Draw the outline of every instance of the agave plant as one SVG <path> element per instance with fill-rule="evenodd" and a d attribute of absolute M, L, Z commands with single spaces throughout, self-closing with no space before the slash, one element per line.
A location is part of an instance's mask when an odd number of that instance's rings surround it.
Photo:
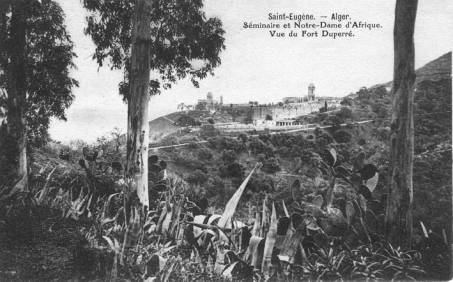
<path fill-rule="evenodd" d="M 403 251 L 400 247 L 395 248 L 388 242 L 383 241 L 370 244 L 362 245 L 350 251 L 351 255 L 349 257 L 353 264 L 351 271 L 351 277 L 357 279 L 371 279 L 376 280 L 380 279 L 389 280 L 414 280 L 419 279 L 424 272 L 420 265 L 421 256 L 418 252 L 410 250 L 408 251 Z"/>
<path fill-rule="evenodd" d="M 86 212 L 90 213 L 89 209 L 91 205 L 92 197 L 93 199 L 93 194 L 89 192 L 83 192 L 85 191 L 81 188 L 78 197 L 74 200 L 70 200 L 70 204 L 68 209 L 64 215 L 65 218 L 71 218 L 75 220 L 77 220 Z"/>
<path fill-rule="evenodd" d="M 338 251 L 330 245 L 328 248 L 320 248 L 317 252 L 312 254 L 307 260 L 305 268 L 306 272 L 309 276 L 317 281 L 326 280 L 343 280 L 344 271 L 345 267 L 345 259 L 346 255 L 345 251 Z"/>

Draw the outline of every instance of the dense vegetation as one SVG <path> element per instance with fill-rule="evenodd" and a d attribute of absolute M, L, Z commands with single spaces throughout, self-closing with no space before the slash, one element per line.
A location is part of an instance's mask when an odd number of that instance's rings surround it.
<path fill-rule="evenodd" d="M 338 125 L 329 129 L 297 134 L 268 134 L 207 137 L 208 143 L 194 143 L 185 148 L 159 150 L 152 164 L 150 197 L 156 207 L 145 230 L 144 241 L 133 241 L 134 251 L 124 246 L 124 238 L 128 232 L 121 223 L 123 182 L 114 164 L 124 158 L 125 140 L 116 132 L 99 140 L 90 150 L 81 150 L 88 145 L 79 141 L 66 146 L 50 143 L 45 150 L 34 153 L 36 161 L 32 175 L 36 206 L 35 211 L 26 211 L 39 216 L 48 209 L 52 213 L 63 213 L 63 220 L 54 215 L 52 220 L 63 226 L 71 226 L 73 234 L 68 238 L 75 247 L 81 244 L 85 256 L 92 257 L 95 267 L 88 267 L 81 261 L 76 261 L 76 268 L 85 278 L 112 275 L 123 277 L 136 277 L 167 276 L 173 279 L 219 279 L 221 274 L 238 278 L 273 274 L 280 279 L 295 277 L 310 279 L 348 279 L 371 278 L 396 279 L 426 278 L 447 279 L 451 273 L 449 248 L 451 232 L 451 151 L 450 116 L 439 113 L 450 111 L 449 94 L 451 85 L 447 79 L 436 82 L 424 81 L 417 89 L 417 117 L 423 113 L 423 124 L 437 125 L 438 131 L 416 122 L 416 144 L 414 202 L 415 242 L 412 251 L 398 249 L 386 242 L 382 230 L 388 171 L 388 130 L 389 95 L 383 87 L 359 90 L 353 98 L 346 98 L 341 109 L 335 112 L 323 113 L 303 118 L 322 124 Z M 243 259 L 230 258 L 224 262 L 225 271 L 215 272 L 209 263 L 219 251 L 215 246 L 222 241 L 215 234 L 213 246 L 196 243 L 191 238 L 192 226 L 181 224 L 185 220 L 191 221 L 198 214 L 221 213 L 225 205 L 258 161 L 263 166 L 252 174 L 235 211 L 235 218 L 245 223 L 262 222 L 248 231 L 253 233 L 249 243 L 240 240 L 241 236 L 228 233 L 237 246 L 233 251 Z M 8 214 L 6 242 L 23 237 L 22 232 L 29 234 L 28 240 L 41 236 L 61 236 L 59 232 L 45 235 L 21 214 Z M 276 253 L 272 255 L 272 265 L 279 261 L 276 273 L 258 263 L 260 250 L 264 252 L 267 237 L 272 236 L 272 226 L 277 222 Z M 175 144 L 200 140 L 195 133 L 178 133 L 165 139 L 162 144 Z M 374 118 L 374 123 L 343 127 L 337 126 L 344 122 Z M 151 238 L 159 238 L 160 242 L 180 242 L 170 251 L 156 251 L 163 247 Z M 300 239 L 303 248 L 291 254 L 289 246 Z M 301 219 L 306 229 L 292 229 L 284 226 L 296 225 Z M 114 268 L 126 251 L 129 259 Z M 14 208 L 10 205 L 2 209 L 3 216 Z M 254 219 L 256 211 L 268 220 Z M 194 264 L 190 257 L 195 251 L 198 264 Z M 429 114 L 428 109 L 435 109 L 440 115 Z M 167 261 L 161 269 L 155 261 Z M 164 170 L 170 177 L 166 180 L 161 179 Z M 20 217 L 23 225 L 12 225 Z M 103 152 L 93 160 L 95 150 Z M 72 253 L 67 260 L 83 254 Z M 64 275 L 73 277 L 74 273 L 67 271 Z M 87 161 L 80 166 L 79 157 Z M 273 205 L 276 217 L 272 219 Z M 226 271 L 229 265 L 233 271 Z"/>
<path fill-rule="evenodd" d="M 295 197 L 291 193 L 291 182 L 296 178 L 303 183 L 304 190 L 322 194 L 327 184 L 325 176 L 319 169 L 319 161 L 326 150 L 335 149 L 339 160 L 348 163 L 354 163 L 359 156 L 366 162 L 376 166 L 381 176 L 372 197 L 382 207 L 385 203 L 389 160 L 388 143 L 391 107 L 391 96 L 383 85 L 368 89 L 363 88 L 353 95 L 344 99 L 342 108 L 332 113 L 322 113 L 301 118 L 305 122 L 334 126 L 326 131 L 318 130 L 308 134 L 292 135 L 283 134 L 269 135 L 264 134 L 254 137 L 243 135 L 232 137 L 211 137 L 208 144 L 193 145 L 187 150 L 182 148 L 158 153 L 163 158 L 176 161 L 170 163 L 170 168 L 178 172 L 182 178 L 188 178 L 214 207 L 222 206 L 229 197 L 224 194 L 231 195 L 245 171 L 250 171 L 255 162 L 262 162 L 261 172 L 254 175 L 248 185 L 248 189 L 244 196 L 249 205 L 260 205 L 266 194 L 274 200 L 284 199 L 290 205 Z M 452 261 L 446 247 L 451 233 L 451 80 L 444 78 L 437 81 L 421 80 L 417 86 L 415 97 L 415 148 L 414 177 L 414 201 L 415 247 L 422 251 L 423 260 L 431 276 L 440 279 L 447 277 L 450 270 L 449 266 L 439 261 Z M 342 123 L 373 119 L 374 122 L 357 126 L 339 127 Z M 213 188 L 214 183 L 225 193 Z M 173 137 L 171 142 L 176 143 L 179 137 Z M 196 169 L 196 174 L 191 174 L 192 169 Z M 314 189 L 316 181 L 320 186 Z M 248 208 L 242 205 L 244 211 Z"/>

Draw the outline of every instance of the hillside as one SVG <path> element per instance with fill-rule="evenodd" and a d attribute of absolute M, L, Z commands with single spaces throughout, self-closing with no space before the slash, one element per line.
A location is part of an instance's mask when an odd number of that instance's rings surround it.
<path fill-rule="evenodd" d="M 157 143 L 167 136 L 177 133 L 182 127 L 195 126 L 208 123 L 210 119 L 215 123 L 221 123 L 237 121 L 238 122 L 245 122 L 248 116 L 250 109 L 245 107 L 240 108 L 224 107 L 214 112 L 196 110 L 173 112 L 173 113 L 157 118 L 149 122 L 150 130 L 150 143 Z"/>
<path fill-rule="evenodd" d="M 314 114 L 304 118 L 306 122 L 335 126 L 330 129 L 305 133 L 269 135 L 264 134 L 257 137 L 250 137 L 246 134 L 231 137 L 219 136 L 214 132 L 205 133 L 173 134 L 163 140 L 163 144 L 176 144 L 182 140 L 186 142 L 207 139 L 209 143 L 159 150 L 156 155 L 168 162 L 168 168 L 197 189 L 197 194 L 206 195 L 214 207 L 221 205 L 233 192 L 244 175 L 258 162 L 262 162 L 265 166 L 252 178 L 246 198 L 249 203 L 257 203 L 260 195 L 268 193 L 276 198 L 284 198 L 290 202 L 290 188 L 292 181 L 298 178 L 309 191 L 313 190 L 314 181 L 320 181 L 317 188 L 327 186 L 325 177 L 316 170 L 316 159 L 322 157 L 325 149 L 334 148 L 342 162 L 351 163 L 362 151 L 365 155 L 365 163 L 375 164 L 382 175 L 374 193 L 376 197 L 384 196 L 387 179 L 384 175 L 388 174 L 389 147 L 388 143 L 391 108 L 391 96 L 384 86 L 363 88 L 354 94 L 355 99 L 345 98 L 342 109 L 335 112 Z M 451 199 L 451 155 L 451 67 L 446 66 L 451 60 L 451 52 L 421 67 L 417 72 L 419 78 L 415 96 L 415 179 L 415 201 L 420 207 L 415 213 L 416 219 L 428 221 L 433 217 L 431 228 L 438 228 L 451 224 L 441 215 L 452 209 L 449 201 L 423 202 L 426 198 L 434 200 L 441 193 L 445 199 Z M 375 122 L 357 126 L 339 127 L 338 124 L 373 118 Z M 247 205 L 245 200 L 240 209 L 244 213 Z M 426 210 L 432 210 L 427 215 Z"/>
<path fill-rule="evenodd" d="M 449 52 L 434 60 L 428 63 L 422 67 L 416 70 L 416 82 L 417 84 L 421 82 L 426 80 L 437 81 L 441 79 L 447 78 L 451 78 L 452 69 L 452 52 Z"/>
<path fill-rule="evenodd" d="M 428 63 L 421 67 L 416 70 L 416 84 L 420 83 L 420 82 L 428 80 L 433 81 L 438 81 L 442 79 L 446 79 L 451 78 L 452 66 L 452 52 L 449 52 Z M 376 85 L 370 88 L 375 88 L 380 86 L 391 87 L 392 85 L 392 81 L 385 83 Z"/>
<path fill-rule="evenodd" d="M 415 152 L 422 152 L 443 142 L 451 143 L 451 61 L 452 53 L 449 52 L 419 68 L 416 71 L 417 78 L 414 98 L 415 146 Z M 382 84 L 368 88 L 362 88 L 356 93 L 348 97 L 344 100 L 344 104 L 351 106 L 356 119 L 374 118 L 378 118 L 380 123 L 387 123 L 390 117 L 391 107 L 391 94 L 387 91 L 391 85 L 391 82 L 386 84 Z"/>
<path fill-rule="evenodd" d="M 439 233 L 442 229 L 451 230 L 451 220 L 452 206 L 450 201 L 452 189 L 452 108 L 451 51 L 416 70 L 417 77 L 414 98 L 414 154 L 414 221 L 428 222 L 429 228 L 437 229 Z M 345 98 L 342 103 L 351 109 L 353 119 L 374 119 L 375 122 L 367 126 L 368 134 L 363 135 L 364 138 L 375 144 L 375 148 L 385 148 L 386 156 L 381 161 L 382 165 L 381 170 L 388 174 L 389 145 L 390 123 L 392 104 L 391 94 L 385 88 L 390 84 L 382 84 L 369 88 L 363 88 L 353 95 Z"/>
<path fill-rule="evenodd" d="M 417 70 L 417 88 L 415 97 L 416 131 L 416 153 L 421 153 L 440 144 L 451 142 L 451 51 L 430 62 Z M 350 129 L 329 130 L 327 133 L 334 139 L 348 139 L 348 143 L 358 142 L 362 143 L 372 136 L 382 141 L 380 146 L 387 146 L 385 141 L 388 133 L 389 120 L 391 111 L 391 98 L 384 84 L 367 88 L 363 88 L 354 94 L 355 99 L 345 98 L 344 104 L 345 108 L 335 113 L 329 114 L 325 113 L 315 114 L 300 118 L 305 122 L 326 125 L 338 124 L 349 121 L 369 119 L 377 119 L 373 124 L 366 124 Z M 183 178 L 188 176 L 195 169 L 202 167 L 202 164 L 194 165 L 194 163 L 201 162 L 207 164 L 206 172 L 210 174 L 219 172 L 218 168 L 224 149 L 229 150 L 228 146 L 203 145 L 203 149 L 212 155 L 212 163 L 197 157 L 197 153 L 201 149 L 201 145 L 196 145 L 189 147 L 181 147 L 170 152 L 160 152 L 165 159 L 172 159 L 170 167 L 181 174 Z M 212 117 L 217 122 L 230 121 L 234 119 L 231 114 L 225 111 L 219 112 L 212 115 L 207 112 L 192 111 L 174 113 L 155 120 L 150 123 L 156 129 L 159 122 L 169 124 L 168 118 L 177 121 L 202 121 Z M 198 140 L 207 138 L 205 132 L 188 134 L 182 133 L 174 134 L 175 125 L 169 125 L 167 137 L 162 140 L 164 144 L 173 144 Z M 269 148 L 273 153 L 269 155 L 276 155 L 282 172 L 287 173 L 293 171 L 294 164 L 292 160 L 297 154 L 288 158 L 279 153 L 283 150 L 272 143 Z M 245 154 L 237 154 L 237 161 L 242 164 L 246 163 L 250 166 L 261 157 L 249 152 Z M 315 136 L 312 134 L 299 134 L 292 137 L 302 139 Z M 216 133 L 212 132 L 211 144 L 221 141 L 215 141 Z M 191 158 L 193 162 L 181 160 L 185 158 Z M 248 142 L 245 146 L 250 146 Z"/>
<path fill-rule="evenodd" d="M 165 117 L 159 117 L 149 122 L 150 129 L 149 138 L 150 142 L 158 142 L 162 138 L 177 131 L 178 127 L 170 120 Z"/>

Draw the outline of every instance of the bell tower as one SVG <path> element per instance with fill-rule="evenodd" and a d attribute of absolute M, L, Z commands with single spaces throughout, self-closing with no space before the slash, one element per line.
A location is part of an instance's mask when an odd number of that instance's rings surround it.
<path fill-rule="evenodd" d="M 308 101 L 314 101 L 315 99 L 315 87 L 313 83 L 310 83 L 308 87 L 308 91 L 307 98 L 308 96 Z"/>

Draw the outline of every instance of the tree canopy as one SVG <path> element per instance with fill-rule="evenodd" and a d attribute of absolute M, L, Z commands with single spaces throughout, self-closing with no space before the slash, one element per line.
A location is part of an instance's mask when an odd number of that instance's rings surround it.
<path fill-rule="evenodd" d="M 64 23 L 65 15 L 58 3 L 50 0 L 34 1 L 26 0 L 24 4 L 26 20 L 25 80 L 27 93 L 25 107 L 25 114 L 28 128 L 27 132 L 29 141 L 33 144 L 38 145 L 46 141 L 48 129 L 51 117 L 66 120 L 65 111 L 71 104 L 74 98 L 72 91 L 73 87 L 78 87 L 78 82 L 70 75 L 71 69 L 76 68 L 72 60 L 77 56 L 73 51 L 74 45 Z M 11 27 L 11 1 L 6 1 L 1 4 L 0 15 L 0 106 L 7 109 L 8 88 L 8 70 L 11 52 L 15 47 L 11 38 L 14 31 Z"/>
<path fill-rule="evenodd" d="M 150 82 L 150 95 L 159 94 L 162 89 L 167 89 L 178 80 L 189 76 L 194 85 L 198 87 L 198 81 L 213 73 L 213 69 L 220 64 L 219 52 L 225 48 L 224 43 L 222 24 L 218 18 L 207 18 L 202 9 L 203 5 L 203 0 L 185 0 L 179 1 L 153 0 L 151 12 L 149 16 L 152 24 L 151 31 L 152 42 L 150 48 L 150 63 L 152 72 Z M 119 84 L 120 93 L 126 102 L 128 100 L 130 60 L 132 37 L 132 18 L 134 10 L 134 1 L 126 0 L 111 1 L 103 0 L 84 0 L 83 5 L 88 10 L 86 34 L 91 36 L 96 46 L 93 57 L 101 67 L 107 62 L 111 69 L 124 69 L 124 80 Z"/>

